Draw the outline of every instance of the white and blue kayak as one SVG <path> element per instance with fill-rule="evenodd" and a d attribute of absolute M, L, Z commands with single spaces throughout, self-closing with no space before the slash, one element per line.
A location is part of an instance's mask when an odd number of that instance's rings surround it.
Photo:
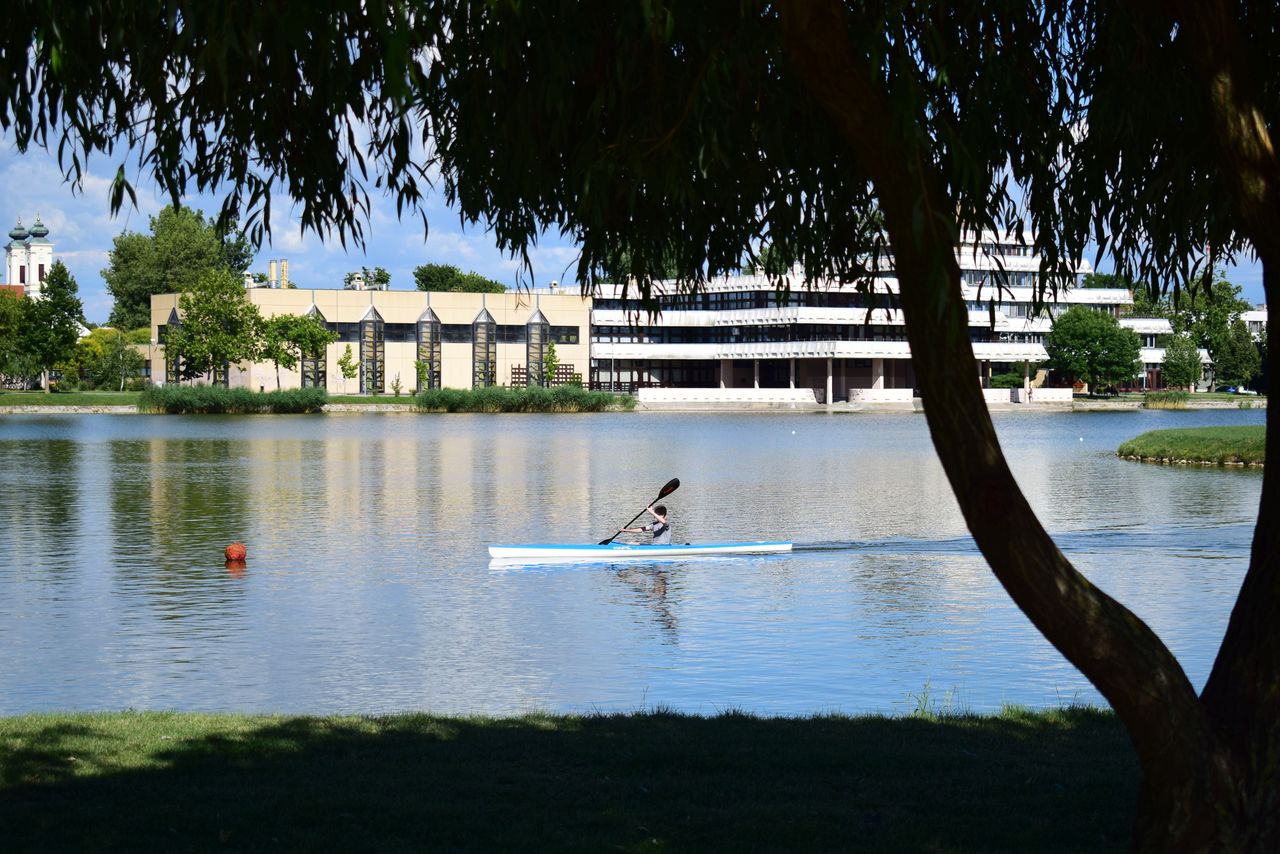
<path fill-rule="evenodd" d="M 653 545 L 648 544 L 610 543 L 606 545 L 588 544 L 546 544 L 492 545 L 487 548 L 492 558 L 503 560 L 587 560 L 606 561 L 635 559 L 642 560 L 667 559 L 679 557 L 777 553 L 791 552 L 793 542 L 735 542 L 726 543 Z"/>

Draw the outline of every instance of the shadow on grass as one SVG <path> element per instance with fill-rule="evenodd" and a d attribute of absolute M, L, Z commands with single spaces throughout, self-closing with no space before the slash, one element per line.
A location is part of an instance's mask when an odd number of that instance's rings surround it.
<path fill-rule="evenodd" d="M 6 850 L 420 850 L 426 849 L 727 850 L 1116 850 L 1127 847 L 1138 784 L 1138 767 L 1125 733 L 1113 716 L 1089 709 L 1038 714 L 1010 712 L 997 717 L 763 719 L 734 713 L 706 719 L 659 712 L 621 716 L 484 719 L 401 716 L 386 718 L 270 718 L 144 713 L 0 719 L 0 821 Z"/>

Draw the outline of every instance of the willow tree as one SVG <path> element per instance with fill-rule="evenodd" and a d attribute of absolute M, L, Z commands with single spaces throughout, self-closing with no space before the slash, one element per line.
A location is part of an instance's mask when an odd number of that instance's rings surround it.
<path fill-rule="evenodd" d="M 222 213 L 260 240 L 272 193 L 285 191 L 298 203 L 304 227 L 362 241 L 370 190 L 386 192 L 426 224 L 423 193 L 434 180 L 464 219 L 490 228 L 497 245 L 520 258 L 547 228 L 580 244 L 579 279 L 589 289 L 624 257 L 642 298 L 651 297 L 649 271 L 671 267 L 684 291 L 752 262 L 760 245 L 797 266 L 800 286 L 831 280 L 869 283 L 868 260 L 891 256 L 931 435 L 970 530 L 999 581 L 1031 621 L 1107 698 L 1129 730 L 1145 774 L 1135 839 L 1150 848 L 1275 847 L 1280 843 L 1280 584 L 1275 473 L 1266 472 L 1250 569 L 1207 686 L 1199 697 L 1172 654 L 1141 620 L 1080 575 L 1050 539 L 1009 472 L 977 384 L 955 245 L 966 231 L 1007 228 L 1032 230 L 1046 299 L 1072 279 L 1072 263 L 1095 237 L 1125 275 L 1158 288 L 1182 288 L 1213 266 L 1203 255 L 1257 251 L 1273 303 L 1280 274 L 1280 169 L 1272 140 L 1279 90 L 1267 77 L 1280 52 L 1276 9 L 1225 0 L 1116 4 L 1079 0 L 852 3 L 839 0 L 633 0 L 619 3 L 350 0 L 248 4 L 232 16 L 215 3 L 98 1 L 79 4 L 20 3 L 0 37 L 0 115 L 19 145 L 56 145 L 73 182 L 90 154 L 126 144 L 176 201 L 187 186 L 228 186 Z M 122 163 L 113 203 L 131 194 Z"/>

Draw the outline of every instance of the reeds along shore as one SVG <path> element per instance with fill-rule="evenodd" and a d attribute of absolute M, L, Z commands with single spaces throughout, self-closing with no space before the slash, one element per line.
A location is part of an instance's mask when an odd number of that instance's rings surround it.
<path fill-rule="evenodd" d="M 635 406 L 635 399 L 630 396 L 591 391 L 572 385 L 547 388 L 536 387 L 520 388 L 487 387 L 470 390 L 454 389 L 431 389 L 420 392 L 413 400 L 415 407 L 421 412 L 476 412 L 499 413 L 576 412 L 600 412 L 616 410 L 632 410 Z"/>

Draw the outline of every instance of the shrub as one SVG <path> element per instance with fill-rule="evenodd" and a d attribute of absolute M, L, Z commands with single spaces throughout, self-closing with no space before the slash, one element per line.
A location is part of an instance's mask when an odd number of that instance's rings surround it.
<path fill-rule="evenodd" d="M 1143 407 L 1150 409 L 1186 409 L 1189 398 L 1189 393 L 1184 391 L 1160 391 L 1158 392 L 1150 392 L 1144 395 Z"/>
<path fill-rule="evenodd" d="M 629 411 L 635 407 L 635 399 L 629 396 L 587 391 L 578 386 L 566 385 L 548 389 L 536 386 L 521 388 L 483 387 L 471 390 L 453 389 L 426 389 L 416 395 L 414 400 L 416 409 L 425 412 L 483 412 L 490 413 L 549 412 L 600 412 L 619 409 Z"/>
<path fill-rule="evenodd" d="M 152 387 L 144 390 L 138 401 L 138 409 L 143 412 L 174 414 L 209 414 L 310 413 L 322 411 L 328 397 L 324 389 L 313 388 L 266 392 L 255 392 L 242 388 L 226 388 L 201 384 L 193 386 L 172 385 Z"/>

